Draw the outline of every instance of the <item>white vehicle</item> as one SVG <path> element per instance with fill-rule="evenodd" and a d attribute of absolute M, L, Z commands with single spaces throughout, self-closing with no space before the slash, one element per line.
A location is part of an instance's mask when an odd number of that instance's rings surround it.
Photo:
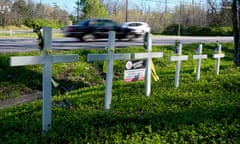
<path fill-rule="evenodd" d="M 151 31 L 151 29 L 149 25 L 147 23 L 143 22 L 137 22 L 131 21 L 133 22 L 126 22 L 121 24 L 121 27 L 134 29 L 136 31 L 134 32 L 141 35 L 145 35 L 144 34 Z"/>

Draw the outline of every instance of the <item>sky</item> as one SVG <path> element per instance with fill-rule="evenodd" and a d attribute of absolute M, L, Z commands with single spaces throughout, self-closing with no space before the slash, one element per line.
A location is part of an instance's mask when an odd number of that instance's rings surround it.
<path fill-rule="evenodd" d="M 33 0 L 33 2 L 38 3 L 40 3 L 41 1 L 42 4 L 53 5 L 53 3 L 56 3 L 60 8 L 65 10 L 69 12 L 69 13 L 73 13 L 74 11 L 74 7 L 76 6 L 75 2 L 78 0 Z"/>
<path fill-rule="evenodd" d="M 65 10 L 69 12 L 70 13 L 74 13 L 74 10 L 76 6 L 75 2 L 78 0 L 33 0 L 33 2 L 38 3 L 42 2 L 40 3 L 46 4 L 53 5 L 53 3 L 56 3 L 60 8 Z M 194 1 L 195 2 L 204 1 L 206 0 L 167 0 L 168 2 L 168 7 L 175 7 L 173 6 L 180 3 L 180 1 L 181 1 L 185 3 L 190 4 Z M 161 2 L 164 6 L 165 4 L 165 0 L 145 0 L 146 3 L 153 6 L 154 7 L 155 7 L 157 3 Z M 131 5 L 132 4 L 136 4 L 141 2 L 143 0 L 128 0 L 129 4 L 130 7 Z M 121 0 L 123 1 L 125 0 Z"/>

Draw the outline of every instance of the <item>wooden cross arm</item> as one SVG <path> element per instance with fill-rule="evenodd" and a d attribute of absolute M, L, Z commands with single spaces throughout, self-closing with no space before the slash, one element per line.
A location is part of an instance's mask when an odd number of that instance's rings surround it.
<path fill-rule="evenodd" d="M 10 66 L 20 66 L 29 65 L 40 64 L 44 64 L 45 62 L 45 56 L 18 56 L 16 57 L 10 57 Z"/>
<path fill-rule="evenodd" d="M 131 59 L 131 54 L 88 54 L 87 59 L 87 61 L 91 61 L 104 60 L 111 60 L 109 59 L 114 60 L 120 60 L 127 59 Z"/>
<path fill-rule="evenodd" d="M 24 56 L 10 57 L 10 66 L 18 66 L 31 65 L 40 64 L 44 64 L 48 62 L 52 63 L 69 62 L 73 62 L 78 60 L 78 55 L 61 55 L 55 56 L 49 55 L 45 55 L 43 56 Z"/>
<path fill-rule="evenodd" d="M 214 53 L 213 58 L 222 58 L 226 55 L 222 54 L 215 54 Z"/>
<path fill-rule="evenodd" d="M 188 56 L 184 55 L 180 56 L 172 56 L 170 57 L 170 61 L 179 61 L 188 60 Z"/>
<path fill-rule="evenodd" d="M 133 55 L 133 59 L 141 59 L 154 58 L 158 58 L 163 57 L 163 52 L 150 52 L 148 53 L 134 53 Z"/>
<path fill-rule="evenodd" d="M 206 59 L 207 57 L 207 55 L 193 55 L 193 59 Z"/>

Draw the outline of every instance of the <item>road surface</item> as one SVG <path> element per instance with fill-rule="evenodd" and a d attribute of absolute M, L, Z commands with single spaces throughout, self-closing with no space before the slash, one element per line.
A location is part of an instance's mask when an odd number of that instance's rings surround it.
<path fill-rule="evenodd" d="M 182 37 L 170 36 L 153 36 L 153 45 L 174 45 L 176 41 L 177 40 L 181 41 L 183 44 L 196 43 L 213 43 L 217 41 L 224 43 L 225 42 L 233 42 L 233 37 L 186 37 L 180 36 Z M 21 52 L 32 51 L 36 51 L 38 50 L 37 41 L 35 38 L 0 38 L 0 51 L 1 53 L 8 52 Z M 78 49 L 93 48 L 105 48 L 107 45 L 107 40 L 98 40 L 91 42 L 80 42 L 76 39 L 72 38 L 55 38 L 57 39 L 53 39 L 52 45 L 53 49 L 58 50 Z M 130 42 L 128 41 L 116 41 L 115 43 L 115 47 L 118 48 L 122 48 L 132 46 L 143 46 L 143 39 L 138 39 Z"/>

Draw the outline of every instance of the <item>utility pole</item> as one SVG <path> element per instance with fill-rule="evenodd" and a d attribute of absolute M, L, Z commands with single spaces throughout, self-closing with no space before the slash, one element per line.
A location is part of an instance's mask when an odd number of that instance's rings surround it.
<path fill-rule="evenodd" d="M 181 29 L 182 17 L 182 13 L 183 1 L 180 1 L 180 6 L 179 19 L 178 30 L 178 34 L 176 35 L 180 36 L 181 34 Z"/>
<path fill-rule="evenodd" d="M 77 3 L 77 23 L 80 19 L 80 13 L 79 15 L 80 7 L 80 0 L 78 0 Z"/>
<path fill-rule="evenodd" d="M 166 21 L 168 21 L 167 18 L 167 10 L 168 12 L 167 7 L 168 2 L 169 1 L 165 0 L 165 8 L 164 17 L 163 28 L 165 29 L 166 26 L 168 22 Z"/>
<path fill-rule="evenodd" d="M 194 8 L 195 10 L 195 5 L 194 0 L 192 0 L 192 25 L 196 24 L 195 23 L 194 18 L 195 20 L 195 12 Z"/>
<path fill-rule="evenodd" d="M 129 21 L 128 20 L 128 0 L 126 0 L 125 3 L 125 22 Z"/>
<path fill-rule="evenodd" d="M 165 16 L 167 12 L 167 6 L 168 2 L 169 1 L 165 0 Z"/>

